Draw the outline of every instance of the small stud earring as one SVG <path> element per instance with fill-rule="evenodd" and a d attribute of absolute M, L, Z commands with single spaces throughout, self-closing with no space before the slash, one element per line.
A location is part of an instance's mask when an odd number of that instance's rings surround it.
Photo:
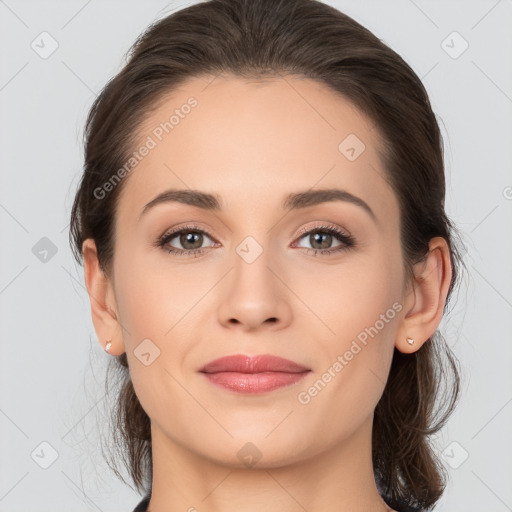
<path fill-rule="evenodd" d="M 413 345 L 414 343 L 414 339 L 410 338 L 406 338 L 407 341 L 409 345 Z"/>
<path fill-rule="evenodd" d="M 111 340 L 107 340 L 105 348 L 105 350 L 107 353 L 110 349 L 112 345 Z"/>

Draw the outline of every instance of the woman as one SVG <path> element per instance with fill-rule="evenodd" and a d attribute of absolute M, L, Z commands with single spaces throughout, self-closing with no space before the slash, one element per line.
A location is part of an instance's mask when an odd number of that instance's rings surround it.
<path fill-rule="evenodd" d="M 437 330 L 457 280 L 460 258 L 454 242 L 454 228 L 444 210 L 445 183 L 441 135 L 423 84 L 403 59 L 357 22 L 333 8 L 314 0 L 212 0 L 183 9 L 155 23 L 137 41 L 123 70 L 109 82 L 94 103 L 87 122 L 85 168 L 72 210 L 71 241 L 77 261 L 83 260 L 95 331 L 123 379 L 117 408 L 113 411 L 120 449 L 137 490 L 146 494 L 135 510 L 260 511 L 415 511 L 431 509 L 444 492 L 444 474 L 428 438 L 444 424 L 456 402 L 459 386 L 455 360 Z M 451 388 L 439 387 L 446 377 L 452 377 Z"/>

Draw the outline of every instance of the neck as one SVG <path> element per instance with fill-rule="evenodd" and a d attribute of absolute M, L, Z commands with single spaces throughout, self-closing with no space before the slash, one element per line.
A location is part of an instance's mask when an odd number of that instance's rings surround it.
<path fill-rule="evenodd" d="M 199 511 L 218 512 L 259 512 L 264 508 L 265 512 L 295 512 L 302 509 L 311 512 L 338 512 L 342 511 L 359 512 L 382 512 L 390 510 L 379 495 L 375 482 L 371 454 L 371 431 L 373 418 L 369 418 L 367 422 L 348 439 L 329 449 L 308 458 L 304 456 L 285 465 L 269 460 L 265 462 L 265 453 L 253 467 L 241 467 L 241 463 L 210 459 L 177 443 L 152 423 L 153 483 L 148 512 L 167 512 L 177 510 L 193 512 Z M 233 450 L 237 452 L 244 443 Z"/>

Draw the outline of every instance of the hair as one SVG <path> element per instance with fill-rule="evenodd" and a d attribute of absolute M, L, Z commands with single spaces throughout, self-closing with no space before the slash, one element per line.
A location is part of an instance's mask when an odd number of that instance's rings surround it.
<path fill-rule="evenodd" d="M 388 181 L 396 194 L 400 207 L 400 234 L 405 273 L 412 279 L 413 265 L 427 257 L 430 239 L 440 236 L 448 242 L 452 267 L 452 275 L 443 314 L 447 308 L 463 262 L 457 244 L 457 232 L 444 210 L 445 184 L 442 137 L 426 91 L 420 79 L 402 58 L 372 33 L 353 19 L 332 7 L 315 0 L 210 0 L 187 7 L 151 24 L 130 49 L 125 66 L 104 87 L 89 111 L 84 133 L 85 153 L 84 168 L 71 211 L 70 242 L 75 259 L 81 264 L 83 240 L 94 238 L 101 270 L 111 278 L 116 208 L 126 178 L 110 191 L 106 198 L 99 199 L 94 192 L 122 167 L 132 153 L 145 116 L 167 95 L 188 79 L 223 74 L 246 78 L 273 78 L 292 74 L 318 81 L 349 101 L 375 123 L 383 144 L 382 159 Z M 387 383 L 374 412 L 372 455 L 376 482 L 383 499 L 391 506 L 402 504 L 429 509 L 439 500 L 446 486 L 446 473 L 429 438 L 443 426 L 456 405 L 460 390 L 458 363 L 441 333 L 437 332 L 414 353 L 404 354 L 395 349 Z M 116 436 L 116 445 L 137 491 L 151 491 L 152 463 L 150 421 L 137 398 L 130 376 L 126 353 L 110 359 L 120 381 L 120 392 L 111 416 Z M 111 468 L 121 478 L 114 464 Z"/>

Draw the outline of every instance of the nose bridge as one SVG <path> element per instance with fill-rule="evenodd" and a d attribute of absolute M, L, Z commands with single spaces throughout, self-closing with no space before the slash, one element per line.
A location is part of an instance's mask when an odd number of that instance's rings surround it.
<path fill-rule="evenodd" d="M 275 278 L 269 268 L 275 271 L 281 266 L 278 236 L 279 228 L 279 220 L 270 208 L 262 208 L 262 200 L 258 202 L 252 199 L 248 199 L 246 204 L 251 203 L 247 211 L 251 213 L 247 216 L 240 216 L 233 228 L 233 236 L 240 238 L 234 245 L 233 263 L 235 267 L 235 278 L 240 279 L 255 280 L 263 285 L 274 286 Z"/>
<path fill-rule="evenodd" d="M 266 265 L 271 265 L 272 255 L 272 247 L 276 245 L 273 241 L 277 233 L 277 229 L 272 229 L 276 222 L 275 215 L 270 207 L 265 209 L 262 192 L 255 196 L 249 193 L 243 197 L 239 196 L 236 203 L 231 203 L 230 207 L 233 212 L 235 221 L 232 225 L 233 246 L 234 250 L 234 261 L 236 273 L 243 272 L 246 265 L 250 275 L 252 273 L 251 266 L 255 264 L 259 272 L 268 271 Z"/>
<path fill-rule="evenodd" d="M 262 229 L 257 233 L 253 230 L 254 235 L 247 235 L 234 249 L 233 259 L 234 271 L 232 278 L 234 286 L 251 286 L 255 295 L 270 292 L 269 287 L 274 289 L 273 276 L 269 269 L 272 265 L 273 256 L 273 252 L 271 248 L 270 235 Z"/>
<path fill-rule="evenodd" d="M 279 263 L 274 258 L 275 254 L 271 247 L 271 234 L 266 227 L 261 227 L 257 230 L 252 230 L 252 234 L 246 235 L 234 248 L 232 259 L 232 265 L 233 269 L 228 279 L 228 284 L 220 301 L 219 312 L 219 320 L 223 323 L 237 323 L 244 324 L 246 328 L 254 329 L 264 322 L 281 325 L 289 320 L 290 313 L 283 285 L 280 280 L 276 278 L 274 267 L 279 267 Z"/>

